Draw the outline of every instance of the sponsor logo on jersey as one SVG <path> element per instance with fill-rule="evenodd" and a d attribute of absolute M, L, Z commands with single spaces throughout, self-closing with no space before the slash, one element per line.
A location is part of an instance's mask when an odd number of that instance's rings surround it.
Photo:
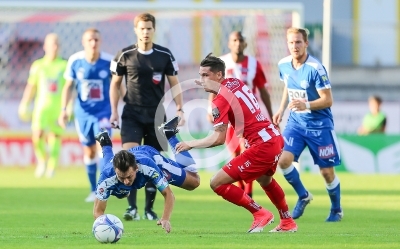
<path fill-rule="evenodd" d="M 289 100 L 292 101 L 294 99 L 299 99 L 308 100 L 306 91 L 305 90 L 293 89 L 288 89 Z"/>
<path fill-rule="evenodd" d="M 335 154 L 334 148 L 332 144 L 326 146 L 322 146 L 318 147 L 319 155 L 320 158 L 330 158 L 336 155 Z"/>
<path fill-rule="evenodd" d="M 214 119 L 214 120 L 220 117 L 220 113 L 218 108 L 213 108 L 212 111 L 212 115 Z"/>
<path fill-rule="evenodd" d="M 240 85 L 240 84 L 239 80 L 238 80 L 234 78 L 229 78 L 226 83 L 225 85 L 228 89 L 232 91 L 239 87 Z"/>
<path fill-rule="evenodd" d="M 48 91 L 52 93 L 53 93 L 57 92 L 58 88 L 58 83 L 56 79 L 48 79 L 47 81 Z"/>
<path fill-rule="evenodd" d="M 322 75 L 321 77 L 323 82 L 326 83 L 328 82 L 328 77 L 326 75 Z"/>
<path fill-rule="evenodd" d="M 157 72 L 155 72 L 153 73 L 153 77 L 152 79 L 154 84 L 159 84 L 162 78 L 162 74 Z"/>

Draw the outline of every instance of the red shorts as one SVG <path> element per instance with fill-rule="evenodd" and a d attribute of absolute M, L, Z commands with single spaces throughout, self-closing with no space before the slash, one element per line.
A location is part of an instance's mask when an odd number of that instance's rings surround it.
<path fill-rule="evenodd" d="M 225 143 L 230 153 L 238 155 L 241 151 L 241 148 L 240 143 L 245 142 L 242 140 L 244 140 L 243 138 L 239 138 L 236 136 L 234 128 L 230 125 L 229 125 L 227 129 L 226 137 L 226 141 Z"/>
<path fill-rule="evenodd" d="M 280 155 L 281 155 L 284 143 L 282 136 L 277 136 L 265 143 L 260 144 L 255 146 L 252 146 L 244 151 L 243 153 L 233 159 L 227 164 L 222 168 L 230 177 L 237 181 L 239 180 L 243 180 L 247 183 L 252 181 L 258 178 L 263 175 L 267 175 L 270 176 L 274 175 Z"/>

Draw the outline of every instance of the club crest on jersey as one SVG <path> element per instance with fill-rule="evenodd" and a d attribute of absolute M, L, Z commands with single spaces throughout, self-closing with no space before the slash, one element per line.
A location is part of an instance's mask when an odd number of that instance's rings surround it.
<path fill-rule="evenodd" d="M 240 83 L 238 79 L 233 78 L 229 78 L 228 80 L 227 78 L 227 81 L 225 85 L 228 89 L 232 91 L 233 90 L 239 87 L 240 85 Z"/>
<path fill-rule="evenodd" d="M 309 86 L 309 82 L 307 80 L 303 80 L 300 82 L 300 86 L 304 89 L 307 89 Z"/>
<path fill-rule="evenodd" d="M 212 115 L 214 119 L 216 119 L 220 117 L 220 113 L 218 108 L 213 108 L 212 111 Z"/>
<path fill-rule="evenodd" d="M 153 77 L 152 79 L 154 84 L 159 84 L 162 78 L 162 74 L 157 72 L 155 72 L 153 73 Z"/>
<path fill-rule="evenodd" d="M 103 79 L 107 77 L 108 76 L 108 72 L 105 70 L 101 70 L 99 73 L 99 77 Z"/>

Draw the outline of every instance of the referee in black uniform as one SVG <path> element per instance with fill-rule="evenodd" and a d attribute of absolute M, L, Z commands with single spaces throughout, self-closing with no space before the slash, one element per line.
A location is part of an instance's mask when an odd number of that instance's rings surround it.
<path fill-rule="evenodd" d="M 165 82 L 165 77 L 168 79 L 176 105 L 177 111 L 177 115 L 181 117 L 180 126 L 185 123 L 182 107 L 183 102 L 182 99 L 181 89 L 177 75 L 178 71 L 178 65 L 169 49 L 153 43 L 152 41 L 155 29 L 155 17 L 148 13 L 144 13 L 135 17 L 134 22 L 134 28 L 137 38 L 137 43 L 121 50 L 115 57 L 111 64 L 110 68 L 113 75 L 110 90 L 110 98 L 112 110 L 110 121 L 113 127 L 117 127 L 119 120 L 118 107 L 119 93 L 123 77 L 125 76 L 126 86 L 126 92 L 123 99 L 125 103 L 121 118 L 121 132 L 122 146 L 125 150 L 142 144 L 149 145 L 161 151 L 167 147 L 167 141 L 157 139 L 156 132 L 158 132 L 155 128 L 166 121 L 165 110 L 156 114 L 156 110 L 159 104 L 163 101 Z M 152 209 L 156 194 L 156 187 L 150 181 L 145 185 L 146 197 L 144 219 L 154 220 L 158 219 L 157 215 Z M 129 206 L 124 215 L 124 220 L 139 220 L 140 218 L 137 209 L 136 200 L 137 190 L 132 190 L 127 198 Z"/>

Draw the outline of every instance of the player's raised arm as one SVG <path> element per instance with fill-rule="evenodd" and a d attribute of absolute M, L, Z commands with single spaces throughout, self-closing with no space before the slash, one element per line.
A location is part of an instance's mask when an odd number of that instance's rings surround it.
<path fill-rule="evenodd" d="M 174 204 L 175 200 L 174 194 L 169 186 L 167 186 L 164 190 L 160 191 L 161 193 L 164 197 L 165 202 L 164 205 L 164 209 L 162 217 L 158 220 L 157 225 L 161 225 L 164 230 L 168 233 L 171 231 L 171 227 L 170 220 Z"/>

